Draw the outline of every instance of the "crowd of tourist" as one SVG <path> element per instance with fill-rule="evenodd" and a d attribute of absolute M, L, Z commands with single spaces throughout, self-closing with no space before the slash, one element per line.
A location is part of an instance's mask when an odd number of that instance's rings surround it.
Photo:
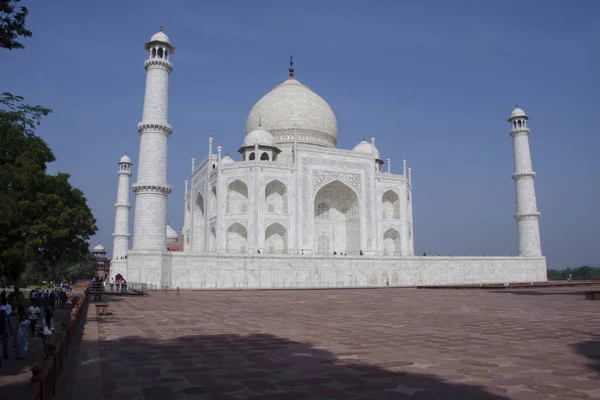
<path fill-rule="evenodd" d="M 127 291 L 127 281 L 123 278 L 117 277 L 116 281 L 113 277 L 110 280 L 98 277 L 97 276 L 94 280 L 102 282 L 105 291 L 109 291 L 109 287 L 111 292 L 117 291 L 123 293 Z"/>
<path fill-rule="evenodd" d="M 40 337 L 42 341 L 45 359 L 47 355 L 47 350 L 54 331 L 54 313 L 56 305 L 64 309 L 68 304 L 69 300 L 68 293 L 72 291 L 72 286 L 65 284 L 52 289 L 34 289 L 29 292 L 27 302 L 22 291 L 17 290 L 7 294 L 4 289 L 0 295 L 0 340 L 2 344 L 2 359 L 9 359 L 9 348 L 12 341 L 12 347 L 16 347 L 16 359 L 25 359 L 28 353 L 29 339 L 35 337 Z M 11 316 L 16 317 L 16 325 L 12 323 Z M 24 306 L 28 302 L 29 308 Z"/>

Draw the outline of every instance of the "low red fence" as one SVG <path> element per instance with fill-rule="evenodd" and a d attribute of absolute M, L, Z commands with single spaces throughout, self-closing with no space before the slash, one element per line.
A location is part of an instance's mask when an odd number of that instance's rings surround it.
<path fill-rule="evenodd" d="M 88 301 L 87 288 L 82 296 L 73 298 L 73 308 L 70 315 L 69 321 L 62 324 L 62 331 L 55 333 L 51 343 L 48 346 L 48 358 L 42 363 L 37 364 L 32 367 L 31 387 L 26 400 L 50 400 L 54 398 L 56 387 L 56 383 L 60 375 L 63 370 L 68 353 L 69 346 L 75 333 L 78 324 L 81 320 Z"/>

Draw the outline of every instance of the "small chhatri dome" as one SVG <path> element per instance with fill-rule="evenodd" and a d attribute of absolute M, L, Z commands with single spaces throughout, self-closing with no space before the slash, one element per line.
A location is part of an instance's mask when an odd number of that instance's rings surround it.
<path fill-rule="evenodd" d="M 248 134 L 245 138 L 244 143 L 244 147 L 249 146 L 254 146 L 256 143 L 260 146 L 276 147 L 276 142 L 272 134 L 266 130 L 258 128 L 254 130 Z"/>
<path fill-rule="evenodd" d="M 100 244 L 99 244 L 95 246 L 93 250 L 94 253 L 99 253 L 106 252 L 105 247 Z"/>
<path fill-rule="evenodd" d="M 230 164 L 236 162 L 229 156 L 227 155 L 221 159 L 221 164 Z"/>
<path fill-rule="evenodd" d="M 132 164 L 131 160 L 127 154 L 125 153 L 120 159 L 119 164 L 125 163 L 126 164 Z"/>
<path fill-rule="evenodd" d="M 373 155 L 378 159 L 380 158 L 380 154 L 378 150 L 375 146 L 373 146 L 371 142 L 366 141 L 363 134 L 363 140 L 359 143 L 353 148 L 353 151 L 366 154 Z"/>

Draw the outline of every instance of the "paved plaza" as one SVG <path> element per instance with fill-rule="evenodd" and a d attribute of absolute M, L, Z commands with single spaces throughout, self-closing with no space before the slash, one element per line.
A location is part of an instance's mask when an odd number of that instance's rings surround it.
<path fill-rule="evenodd" d="M 565 399 L 600 398 L 600 301 L 584 301 L 582 288 L 538 288 L 530 290 L 431 290 L 386 288 L 352 290 L 242 291 L 183 292 L 178 300 L 173 292 L 142 297 L 107 296 L 113 315 L 95 318 L 90 308 L 77 368 L 68 378 L 79 377 L 80 388 L 73 388 L 61 381 L 64 397 L 95 399 L 394 399 Z"/>

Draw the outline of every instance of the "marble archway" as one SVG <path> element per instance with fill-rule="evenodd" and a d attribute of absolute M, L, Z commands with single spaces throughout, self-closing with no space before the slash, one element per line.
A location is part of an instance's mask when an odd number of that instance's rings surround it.
<path fill-rule="evenodd" d="M 334 252 L 339 254 L 344 252 L 357 253 L 361 250 L 360 245 L 360 232 L 359 203 L 358 196 L 350 187 L 338 180 L 334 180 L 320 188 L 316 194 L 314 200 L 314 244 L 315 254 L 330 255 Z"/>

